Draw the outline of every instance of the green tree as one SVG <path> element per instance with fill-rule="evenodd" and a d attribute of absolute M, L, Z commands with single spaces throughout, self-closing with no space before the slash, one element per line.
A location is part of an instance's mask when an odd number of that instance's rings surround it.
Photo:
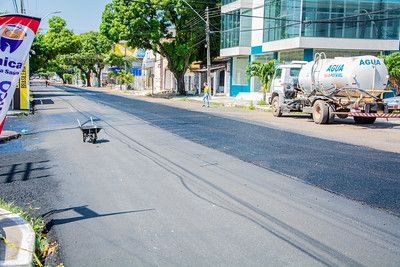
<path fill-rule="evenodd" d="M 113 43 L 104 36 L 97 32 L 89 32 L 81 34 L 78 38 L 79 42 L 79 50 L 74 53 L 67 54 L 63 57 L 65 64 L 76 67 L 81 71 L 84 76 L 86 81 L 86 85 L 90 87 L 92 86 L 90 76 L 92 72 L 95 74 L 99 81 L 101 80 L 101 72 L 104 67 L 106 63 L 105 60 L 107 54 L 111 49 Z"/>
<path fill-rule="evenodd" d="M 174 75 L 177 81 L 178 92 L 185 95 L 184 75 L 190 64 L 195 60 L 201 59 L 204 55 L 204 48 L 199 48 L 204 44 L 205 34 L 205 24 L 200 20 L 192 20 L 197 16 L 187 5 L 183 0 L 140 0 L 136 1 L 124 0 L 113 0 L 104 10 L 100 29 L 102 33 L 115 42 L 122 40 L 128 41 L 128 46 L 149 49 L 160 54 L 167 59 L 169 69 Z M 215 7 L 219 1 L 202 1 L 186 0 L 197 10 L 203 10 L 208 6 L 211 8 Z"/>
<path fill-rule="evenodd" d="M 63 62 L 67 65 L 73 67 L 77 67 L 82 73 L 82 74 L 85 78 L 86 82 L 86 86 L 91 87 L 92 85 L 90 77 L 92 77 L 90 75 L 98 61 L 98 59 L 91 54 L 87 54 L 77 53 L 73 54 L 63 55 Z"/>
<path fill-rule="evenodd" d="M 400 93 L 400 87 L 399 83 L 400 75 L 400 52 L 396 52 L 389 55 L 385 57 L 384 58 L 385 65 L 387 66 L 389 73 L 389 80 L 392 85 L 396 88 L 397 94 L 398 96 Z"/>
<path fill-rule="evenodd" d="M 38 71 L 45 70 L 50 67 L 54 67 L 54 61 L 58 61 L 60 55 L 63 55 L 77 52 L 80 48 L 80 42 L 77 36 L 70 30 L 66 28 L 66 22 L 61 18 L 56 16 L 49 19 L 49 29 L 44 35 L 40 30 L 37 34 L 35 38 L 32 47 L 31 62 L 31 73 L 34 74 Z M 51 66 L 46 66 L 49 64 Z"/>
<path fill-rule="evenodd" d="M 131 73 L 126 71 L 127 70 L 120 70 L 118 71 L 110 72 L 109 75 L 110 78 L 116 78 L 120 85 L 120 89 L 122 89 L 122 85 L 127 85 L 127 86 L 133 83 L 134 79 L 134 77 Z"/>
<path fill-rule="evenodd" d="M 107 64 L 114 67 L 122 68 L 126 68 L 127 66 L 131 66 L 133 61 L 136 59 L 132 57 L 127 57 L 120 55 L 117 54 L 113 52 L 111 52 L 106 55 L 104 60 L 106 64 Z"/>
<path fill-rule="evenodd" d="M 253 62 L 247 67 L 246 71 L 249 78 L 252 77 L 256 77 L 260 79 L 262 85 L 263 99 L 265 102 L 266 100 L 266 95 L 269 89 L 276 67 L 277 61 L 275 60 L 271 60 L 265 63 L 257 62 Z"/>
<path fill-rule="evenodd" d="M 49 30 L 45 35 L 43 40 L 46 47 L 46 51 L 48 60 L 53 59 L 58 55 L 74 53 L 80 49 L 80 41 L 77 35 L 76 35 L 70 30 L 66 28 L 66 22 L 61 18 L 56 16 L 49 19 Z"/>
<path fill-rule="evenodd" d="M 110 51 L 112 47 L 112 42 L 106 37 L 98 32 L 91 31 L 86 33 L 81 34 L 79 37 L 81 44 L 81 48 L 79 53 L 86 56 L 91 56 L 94 58 L 93 65 L 89 67 L 95 74 L 99 81 L 101 81 L 101 72 L 103 68 L 104 68 L 106 64 L 105 59 L 107 55 Z"/>

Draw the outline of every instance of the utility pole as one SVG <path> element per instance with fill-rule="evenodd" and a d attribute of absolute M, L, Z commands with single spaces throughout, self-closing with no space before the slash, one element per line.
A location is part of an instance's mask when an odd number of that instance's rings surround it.
<path fill-rule="evenodd" d="M 207 5 L 205 12 L 206 14 L 206 38 L 207 56 L 207 83 L 210 91 L 209 94 L 212 95 L 210 94 L 214 95 L 214 94 L 211 83 L 211 64 L 210 37 L 210 26 L 209 13 L 209 9 Z"/>
<path fill-rule="evenodd" d="M 24 14 L 25 13 L 23 4 L 23 0 L 20 0 L 20 10 L 21 14 Z"/>

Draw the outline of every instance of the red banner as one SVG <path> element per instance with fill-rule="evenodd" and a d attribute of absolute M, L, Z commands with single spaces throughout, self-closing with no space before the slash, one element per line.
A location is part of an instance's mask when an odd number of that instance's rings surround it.
<path fill-rule="evenodd" d="M 18 82 L 25 62 L 29 53 L 34 38 L 40 24 L 40 19 L 23 15 L 2 15 L 0 18 L 0 123 L 4 120 L 10 105 L 15 89 L 16 85 Z"/>

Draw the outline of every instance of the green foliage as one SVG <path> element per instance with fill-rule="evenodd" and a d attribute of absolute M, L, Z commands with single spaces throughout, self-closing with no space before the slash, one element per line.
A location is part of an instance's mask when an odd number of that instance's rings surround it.
<path fill-rule="evenodd" d="M 131 66 L 133 61 L 136 59 L 132 57 L 125 57 L 121 55 L 116 54 L 116 53 L 111 52 L 107 54 L 106 54 L 104 59 L 105 63 L 111 66 L 120 68 L 124 68 L 127 66 Z"/>
<path fill-rule="evenodd" d="M 101 71 L 104 67 L 106 63 L 105 60 L 106 54 L 111 50 L 112 46 L 112 42 L 103 35 L 97 32 L 90 32 L 79 35 L 79 39 L 81 46 L 79 50 L 70 59 L 70 61 L 74 62 L 73 66 L 76 66 L 80 69 L 86 74 L 86 78 L 88 86 L 91 86 L 90 81 L 89 72 L 91 71 L 96 74 L 99 81 L 101 76 Z M 79 62 L 80 59 L 84 62 Z"/>
<path fill-rule="evenodd" d="M 255 110 L 256 109 L 254 105 L 253 101 L 250 102 L 249 110 Z"/>
<path fill-rule="evenodd" d="M 71 74 L 73 69 L 77 68 L 81 70 L 86 80 L 87 85 L 91 87 L 90 78 L 90 73 L 94 72 L 100 81 L 101 71 L 106 64 L 105 60 L 106 56 L 110 51 L 113 43 L 103 35 L 97 32 L 88 32 L 80 35 L 76 35 L 70 30 L 66 28 L 66 22 L 60 17 L 54 16 L 49 21 L 49 31 L 45 34 L 39 32 L 35 37 L 32 48 L 34 52 L 31 58 L 31 73 L 34 74 L 38 72 L 54 72 L 65 81 L 64 77 L 70 77 L 63 74 L 67 73 Z"/>
<path fill-rule="evenodd" d="M 134 75 L 133 77 L 132 73 L 128 72 L 125 70 L 121 70 L 117 71 L 111 72 L 108 74 L 110 78 L 116 78 L 118 81 L 120 85 L 121 90 L 122 89 L 122 85 L 127 85 L 127 86 L 133 83 L 134 79 Z"/>
<path fill-rule="evenodd" d="M 384 57 L 384 62 L 388 69 L 390 78 L 389 79 L 391 83 L 396 88 L 397 92 L 397 94 L 400 94 L 399 80 L 400 78 L 400 52 L 396 52 Z"/>
<path fill-rule="evenodd" d="M 130 47 L 139 47 L 152 50 L 160 54 L 166 58 L 168 62 L 168 68 L 171 70 L 178 82 L 178 90 L 180 94 L 185 94 L 184 83 L 184 74 L 191 63 L 195 60 L 201 59 L 204 54 L 204 49 L 200 44 L 205 44 L 200 42 L 205 38 L 205 26 L 203 22 L 189 23 L 197 16 L 187 5 L 183 0 L 148 0 L 144 1 L 117 0 L 113 0 L 104 10 L 100 29 L 102 33 L 115 42 L 122 40 L 127 40 Z M 197 10 L 204 10 L 207 5 L 211 8 L 215 7 L 217 1 L 201 1 L 187 0 Z"/>
<path fill-rule="evenodd" d="M 49 28 L 49 32 L 59 33 L 65 29 L 67 24 L 65 20 L 58 16 L 54 16 L 48 20 Z"/>
<path fill-rule="evenodd" d="M 68 73 L 64 73 L 62 76 L 63 81 L 68 84 L 72 84 L 73 76 L 73 75 Z"/>
<path fill-rule="evenodd" d="M 49 28 L 48 32 L 44 35 L 40 30 L 36 35 L 32 47 L 33 54 L 31 56 L 30 61 L 31 73 L 34 74 L 38 71 L 44 71 L 51 70 L 48 68 L 53 68 L 55 64 L 54 61 L 58 61 L 60 59 L 59 55 L 63 55 L 77 52 L 80 48 L 80 43 L 78 37 L 70 30 L 66 29 L 66 22 L 62 18 L 58 17 L 52 17 L 49 21 Z"/>
<path fill-rule="evenodd" d="M 266 101 L 265 100 L 261 100 L 257 102 L 257 105 L 262 106 L 266 105 Z"/>
<path fill-rule="evenodd" d="M 277 61 L 275 60 L 269 60 L 271 61 L 265 63 L 257 62 L 253 62 L 247 67 L 246 72 L 248 77 L 258 77 L 260 80 L 262 84 L 263 88 L 263 101 L 266 101 L 266 93 L 268 92 L 274 73 L 276 69 Z"/>

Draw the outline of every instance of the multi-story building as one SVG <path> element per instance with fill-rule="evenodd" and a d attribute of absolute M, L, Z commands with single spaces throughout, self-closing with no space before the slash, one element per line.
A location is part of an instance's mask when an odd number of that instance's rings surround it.
<path fill-rule="evenodd" d="M 256 78 L 248 79 L 245 68 L 253 61 L 264 61 L 275 59 L 281 61 L 302 60 L 311 61 L 316 53 L 322 51 L 326 53 L 328 57 L 361 55 L 370 54 L 385 54 L 399 50 L 399 42 L 400 20 L 397 14 L 400 10 L 400 0 L 222 0 L 221 17 L 221 57 L 230 57 L 230 79 L 229 83 L 230 95 L 234 96 L 242 92 L 257 92 L 262 88 Z"/>

